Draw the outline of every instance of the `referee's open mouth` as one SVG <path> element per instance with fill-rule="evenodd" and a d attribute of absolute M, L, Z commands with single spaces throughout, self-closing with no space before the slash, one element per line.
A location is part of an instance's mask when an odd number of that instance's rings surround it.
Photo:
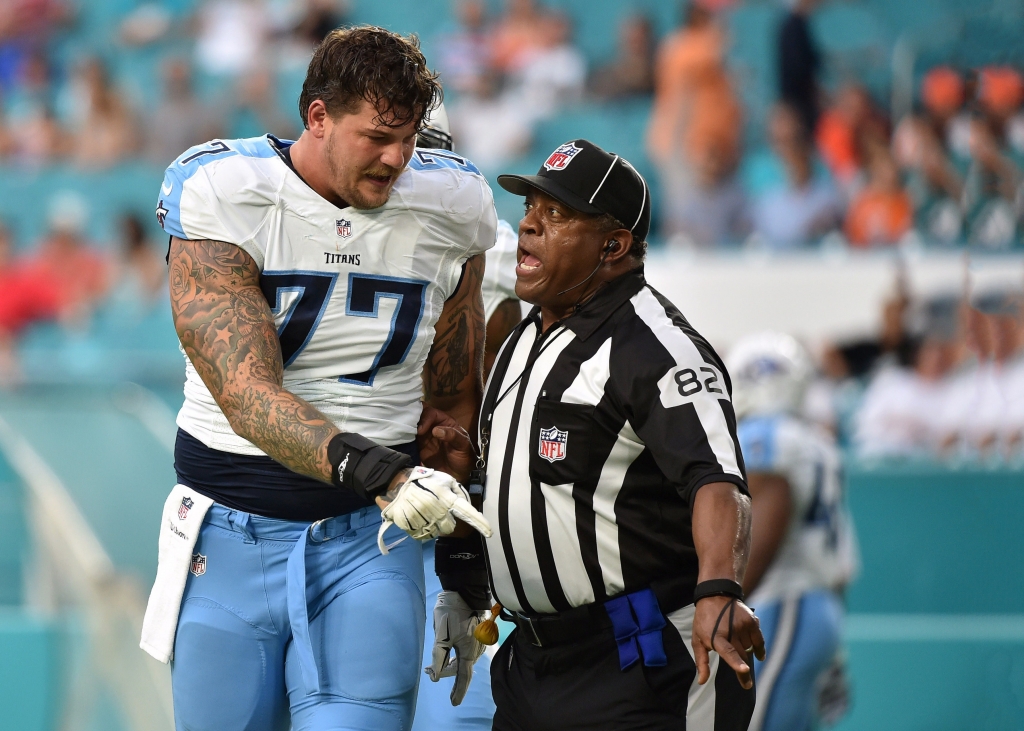
<path fill-rule="evenodd" d="M 516 269 L 517 275 L 522 276 L 530 273 L 541 267 L 541 260 L 521 246 L 518 248 L 518 261 Z"/>

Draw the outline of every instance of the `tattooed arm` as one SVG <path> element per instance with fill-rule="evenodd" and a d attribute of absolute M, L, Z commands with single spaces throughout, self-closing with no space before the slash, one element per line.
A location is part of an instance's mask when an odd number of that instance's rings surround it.
<path fill-rule="evenodd" d="M 171 305 L 176 331 L 187 355 L 236 432 L 290 470 L 330 483 L 331 470 L 326 446 L 339 431 L 330 420 L 305 401 L 283 389 L 283 361 L 273 316 L 259 285 L 259 268 L 248 254 L 235 245 L 214 241 L 187 241 L 172 237 L 169 256 Z"/>
<path fill-rule="evenodd" d="M 424 371 L 425 403 L 450 415 L 470 433 L 474 433 L 482 396 L 483 382 L 483 364 L 485 329 L 481 284 L 484 272 L 485 258 L 482 253 L 467 260 L 464 276 L 457 291 L 446 303 L 435 328 L 435 337 Z"/>
<path fill-rule="evenodd" d="M 501 302 L 497 307 L 486 324 L 486 339 L 484 359 L 484 379 L 488 375 L 503 343 L 522 320 L 522 314 L 520 300 L 509 298 Z"/>

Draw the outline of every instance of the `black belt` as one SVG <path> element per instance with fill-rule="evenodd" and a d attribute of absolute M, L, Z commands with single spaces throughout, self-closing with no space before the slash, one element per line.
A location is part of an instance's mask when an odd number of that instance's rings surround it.
<path fill-rule="evenodd" d="M 606 600 L 572 608 L 559 613 L 530 616 L 519 612 L 511 612 L 511 619 L 520 630 L 526 640 L 538 647 L 550 647 L 572 643 L 612 628 L 612 623 L 604 604 Z M 667 615 L 692 602 L 692 598 L 695 582 L 691 579 L 674 579 L 652 583 L 651 586 L 663 614 Z"/>
<path fill-rule="evenodd" d="M 526 640 L 539 647 L 548 647 L 572 643 L 611 628 L 611 621 L 601 604 L 592 603 L 554 614 L 531 616 L 516 612 L 512 613 L 512 620 L 522 633 Z"/>

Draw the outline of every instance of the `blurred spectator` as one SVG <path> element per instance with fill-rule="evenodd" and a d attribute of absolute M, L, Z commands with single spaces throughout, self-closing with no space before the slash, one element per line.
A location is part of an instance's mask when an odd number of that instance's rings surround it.
<path fill-rule="evenodd" d="M 848 84 L 838 91 L 835 104 L 824 112 L 819 119 L 815 137 L 820 154 L 837 182 L 842 188 L 849 199 L 863 184 L 869 148 L 888 143 L 888 128 L 884 116 L 879 112 L 865 89 L 857 84 Z"/>
<path fill-rule="evenodd" d="M 965 433 L 968 449 L 973 453 L 984 458 L 993 457 L 1003 446 L 1006 436 L 1007 413 L 1013 394 L 1013 380 L 1006 375 L 1020 349 L 1020 332 L 1017 319 L 1020 313 L 1018 295 L 995 290 L 976 298 L 972 311 L 973 327 L 980 333 L 972 338 L 980 363 L 975 373 L 976 402 L 969 414 L 965 414 Z"/>
<path fill-rule="evenodd" d="M 147 236 L 143 223 L 139 216 L 132 212 L 121 216 L 121 247 L 119 267 L 115 279 L 116 283 L 108 299 L 111 305 L 126 310 L 132 310 L 141 315 L 164 293 L 167 281 L 167 268 L 162 256 L 155 245 Z"/>
<path fill-rule="evenodd" d="M 934 435 L 934 450 L 936 454 L 949 458 L 977 457 L 987 419 L 983 415 L 992 405 L 988 397 L 993 342 L 989 318 L 967 302 L 961 302 L 957 310 L 957 337 L 950 345 L 950 370 L 937 401 L 938 407 L 931 424 Z"/>
<path fill-rule="evenodd" d="M 215 107 L 200 101 L 194 93 L 190 66 L 185 59 L 172 57 L 165 60 L 162 67 L 163 87 L 158 105 L 149 113 L 145 126 L 146 138 L 146 157 L 155 164 L 165 166 L 190 147 L 221 136 L 220 120 Z"/>
<path fill-rule="evenodd" d="M 917 349 L 912 368 L 908 369 L 893 365 L 883 368 L 871 381 L 855 419 L 854 442 L 860 456 L 868 458 L 926 455 L 934 453 L 935 443 L 932 426 L 942 401 L 943 379 L 949 371 L 948 343 L 940 338 L 928 335 Z"/>
<path fill-rule="evenodd" d="M 1004 343 L 1005 357 L 1002 362 L 1001 389 L 1006 399 L 1006 404 L 1000 431 L 1003 453 L 1008 459 L 1016 458 L 1018 463 L 1024 460 L 1024 294 L 1018 292 L 1015 297 L 1010 298 L 1010 309 L 1000 317 L 999 325 Z"/>
<path fill-rule="evenodd" d="M 271 20 L 267 24 L 267 31 L 276 37 L 276 53 L 279 69 L 303 73 L 308 65 L 312 52 L 331 31 L 344 24 L 349 11 L 349 0 L 284 0 L 284 2 L 275 2 L 269 6 Z M 262 56 L 266 56 L 265 48 Z"/>
<path fill-rule="evenodd" d="M 945 147 L 949 127 L 957 117 L 963 101 L 963 84 L 958 74 L 948 68 L 940 67 L 927 73 L 921 86 L 922 111 L 907 116 L 899 122 L 893 136 L 892 148 L 895 159 L 907 177 L 907 189 L 913 202 L 915 227 L 927 242 L 950 244 L 958 241 L 962 236 L 963 216 L 960 204 L 963 182 Z"/>
<path fill-rule="evenodd" d="M 970 126 L 971 136 L 970 141 L 972 160 L 964 185 L 963 205 L 965 212 L 966 237 L 969 243 L 988 248 L 1005 248 L 1016 242 L 1018 229 L 1018 214 L 1015 203 L 1021 179 L 1021 172 L 1008 155 L 988 122 L 981 118 L 974 118 Z"/>
<path fill-rule="evenodd" d="M 909 310 L 911 305 L 905 275 L 902 271 L 898 277 L 895 295 L 884 302 L 881 315 L 881 329 L 876 337 L 839 343 L 826 348 L 822 359 L 826 374 L 836 382 L 849 378 L 861 378 L 870 374 L 879 367 L 890 366 L 911 367 L 917 353 L 917 342 L 908 329 Z"/>
<path fill-rule="evenodd" d="M 227 76 L 237 76 L 251 69 L 260 59 L 260 54 L 267 37 L 268 27 L 268 14 L 264 0 L 205 0 L 200 6 L 197 17 L 196 59 L 198 67 L 203 71 L 212 75 Z"/>
<path fill-rule="evenodd" d="M 455 4 L 455 15 L 460 27 L 453 32 L 443 34 L 436 39 L 436 56 L 446 91 L 454 91 L 458 93 L 480 93 L 490 72 L 491 54 L 486 28 L 486 7 L 483 0 L 458 0 Z"/>
<path fill-rule="evenodd" d="M 544 27 L 549 19 L 545 13 L 536 7 L 535 0 L 505 0 L 505 11 L 495 24 L 491 34 L 490 43 L 492 62 L 499 72 L 505 74 L 517 71 L 526 59 L 526 54 L 540 44 L 544 33 Z"/>
<path fill-rule="evenodd" d="M 25 60 L 15 83 L 9 92 L 5 101 L 9 136 L 3 141 L 1 153 L 13 155 L 20 164 L 31 167 L 43 166 L 67 154 L 69 145 L 53 113 L 54 94 L 51 67 L 44 53 L 37 52 L 29 55 Z"/>
<path fill-rule="evenodd" d="M 1024 78 L 1012 67 L 988 67 L 981 70 L 978 77 L 978 102 L 994 134 L 1001 139 L 1005 139 L 1005 125 L 1019 110 L 1024 97 Z"/>
<path fill-rule="evenodd" d="M 560 109 L 581 99 L 586 79 L 586 62 L 579 50 L 570 43 L 571 23 L 567 16 L 560 14 L 550 14 L 541 26 L 536 45 L 523 51 L 516 69 L 509 74 L 509 94 L 513 99 L 519 114 L 524 115 L 532 122 L 547 118 Z"/>
<path fill-rule="evenodd" d="M 694 194 L 697 159 L 712 149 L 725 169 L 732 169 L 738 159 L 742 124 L 742 112 L 724 65 L 724 34 L 707 9 L 695 3 L 687 8 L 684 25 L 664 41 L 658 52 L 656 71 L 656 91 L 647 140 L 649 154 L 659 169 L 665 201 L 662 210 L 665 232 L 670 235 L 681 230 L 683 224 L 678 215 L 681 204 Z"/>
<path fill-rule="evenodd" d="M 642 15 L 636 15 L 626 18 L 620 25 L 618 35 L 618 46 L 616 58 L 592 71 L 589 82 L 590 93 L 597 98 L 604 100 L 616 100 L 652 94 L 654 89 L 654 33 L 650 19 Z"/>
<path fill-rule="evenodd" d="M 30 167 L 42 166 L 57 161 L 69 152 L 69 141 L 65 132 L 61 127 L 51 108 L 45 106 L 37 114 L 21 123 L 14 134 L 12 130 L 11 146 L 18 161 L 23 165 Z"/>
<path fill-rule="evenodd" d="M 808 135 L 812 135 L 817 125 L 819 110 L 819 98 L 818 75 L 821 64 L 821 56 L 810 30 L 809 19 L 818 4 L 818 0 L 793 0 L 792 8 L 781 24 L 778 36 L 779 99 L 795 109 Z"/>
<path fill-rule="evenodd" d="M 82 63 L 77 72 L 77 102 L 82 105 L 74 111 L 79 124 L 71 130 L 74 146 L 73 155 L 76 163 L 86 168 L 100 168 L 112 166 L 135 153 L 138 146 L 138 130 L 130 108 L 111 83 L 106 69 L 100 59 L 92 58 Z"/>
<path fill-rule="evenodd" d="M 337 0 L 304 0 L 305 10 L 299 22 L 294 31 L 295 36 L 305 41 L 307 46 L 311 50 L 320 44 L 330 32 L 342 25 L 348 10 L 348 3 Z"/>
<path fill-rule="evenodd" d="M 6 226 L 0 223 L 0 385 L 8 385 L 19 378 L 15 350 L 17 338 L 27 326 L 34 322 L 56 317 L 59 310 L 59 292 L 55 283 L 33 276 L 16 265 L 13 255 L 13 244 L 10 233 Z"/>
<path fill-rule="evenodd" d="M 270 133 L 281 138 L 293 139 L 297 126 L 290 116 L 285 116 L 277 99 L 276 79 L 272 69 L 260 65 L 239 80 L 235 90 L 234 105 L 231 113 L 229 135 L 234 138 L 252 137 Z"/>
<path fill-rule="evenodd" d="M 533 124 L 552 116 L 560 107 L 581 99 L 586 77 L 586 67 L 583 55 L 570 43 L 571 27 L 568 17 L 560 14 L 541 14 L 530 0 L 510 0 L 505 14 L 496 25 L 489 52 L 493 53 L 494 67 L 487 69 L 482 55 L 464 57 L 466 93 L 456 99 L 449 109 L 453 129 L 459 148 L 483 168 L 492 170 L 526 151 L 531 143 Z M 463 21 L 471 33 L 482 21 L 482 8 L 469 5 L 469 17 Z M 524 35 L 527 28 L 531 29 L 528 43 Z"/>
<path fill-rule="evenodd" d="M 935 297 L 922 305 L 920 317 L 922 334 L 919 346 L 906 349 L 899 360 L 881 361 L 865 393 L 854 423 L 854 443 L 862 457 L 924 456 L 937 454 L 942 438 L 942 429 L 939 425 L 950 404 L 951 373 L 962 362 L 961 331 L 958 323 L 959 297 Z M 896 308 L 887 305 L 887 324 Z M 904 290 L 896 300 L 905 299 Z"/>
<path fill-rule="evenodd" d="M 514 98 L 500 94 L 497 75 L 491 74 L 481 79 L 477 94 L 459 96 L 449 109 L 452 131 L 459 152 L 467 156 L 483 169 L 493 171 L 508 161 L 526 152 L 529 148 L 532 138 L 532 122 L 519 106 Z"/>
<path fill-rule="evenodd" d="M 162 38 L 172 29 L 172 15 L 166 7 L 156 2 L 147 2 L 138 6 L 125 16 L 120 26 L 120 38 L 124 44 L 138 46 L 152 43 Z"/>
<path fill-rule="evenodd" d="M 62 0 L 4 0 L 0 5 L 0 91 L 6 92 L 16 81 L 21 72 L 21 66 L 27 58 L 44 49 L 54 28 L 72 18 L 71 4 Z"/>
<path fill-rule="evenodd" d="M 847 214 L 845 230 L 848 240 L 855 247 L 896 244 L 910 228 L 913 220 L 913 210 L 911 198 L 901 184 L 899 170 L 887 147 L 878 145 L 870 156 L 868 184 L 854 197 Z"/>
<path fill-rule="evenodd" d="M 34 283 L 48 283 L 57 290 L 56 306 L 62 319 L 71 324 L 82 321 L 105 294 L 109 285 L 109 265 L 105 257 L 93 249 L 84 238 L 84 228 L 88 219 L 88 209 L 81 197 L 74 193 L 65 192 L 54 195 L 49 204 L 49 234 L 19 266 L 20 275 L 29 277 Z"/>
<path fill-rule="evenodd" d="M 841 213 L 840 198 L 827 174 L 816 170 L 812 147 L 805 133 L 803 124 L 796 110 L 784 104 L 778 104 L 772 112 L 769 128 L 772 146 L 785 171 L 785 180 L 760 194 L 754 205 L 753 217 L 755 230 L 769 249 L 784 249 L 798 247 L 811 243 L 837 227 Z"/>
<path fill-rule="evenodd" d="M 739 244 L 750 234 L 751 228 L 748 199 L 735 174 L 735 160 L 713 147 L 707 147 L 695 162 L 695 183 L 690 195 L 677 203 L 678 230 L 670 240 L 670 245 L 680 244 L 704 249 Z"/>
<path fill-rule="evenodd" d="M 6 114 L 11 123 L 17 125 L 40 114 L 54 102 L 51 65 L 45 54 L 39 50 L 26 57 L 12 83 L 3 96 Z"/>
<path fill-rule="evenodd" d="M 966 93 L 964 81 L 958 72 L 947 66 L 939 66 L 929 71 L 922 80 L 920 93 L 924 119 L 942 146 L 959 158 L 965 160 L 969 159 L 969 133 L 970 115 L 963 110 Z"/>

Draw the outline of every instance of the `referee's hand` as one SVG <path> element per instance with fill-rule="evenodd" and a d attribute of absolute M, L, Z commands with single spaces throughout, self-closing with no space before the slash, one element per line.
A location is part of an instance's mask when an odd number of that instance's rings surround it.
<path fill-rule="evenodd" d="M 450 475 L 463 484 L 468 480 L 476 458 L 467 433 L 451 416 L 425 404 L 417 430 L 417 442 L 422 464 L 426 466 Z"/>
<path fill-rule="evenodd" d="M 751 653 L 761 661 L 765 659 L 765 645 L 758 621 L 752 610 L 742 602 L 727 596 L 708 596 L 697 601 L 693 625 L 692 644 L 698 675 L 698 683 L 702 685 L 707 682 L 710 676 L 709 652 L 714 649 L 734 671 L 742 687 L 749 690 L 752 686 Z M 717 622 L 717 634 L 711 638 Z M 735 606 L 730 609 L 729 602 L 735 602 Z"/>

